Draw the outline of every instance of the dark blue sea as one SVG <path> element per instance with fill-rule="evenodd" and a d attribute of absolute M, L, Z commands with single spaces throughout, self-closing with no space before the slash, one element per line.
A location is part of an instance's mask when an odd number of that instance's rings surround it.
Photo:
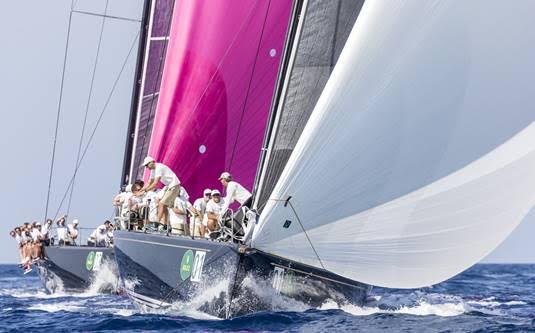
<path fill-rule="evenodd" d="M 229 320 L 220 320 L 199 312 L 194 309 L 179 305 L 165 313 L 145 313 L 137 309 L 126 297 L 114 295 L 101 295 L 91 289 L 81 294 L 46 294 L 42 288 L 38 276 L 33 272 L 25 276 L 19 268 L 13 265 L 0 265 L 0 332 L 114 332 L 118 331 L 131 332 L 225 332 L 230 331 L 249 332 L 273 331 L 282 332 L 514 332 L 535 332 L 535 265 L 498 265 L 480 264 L 450 280 L 430 288 L 415 290 L 389 290 L 375 287 L 367 304 L 361 307 L 352 305 L 339 307 L 333 303 L 326 303 L 320 308 L 307 308 L 302 304 L 278 300 L 281 311 L 257 313 Z"/>

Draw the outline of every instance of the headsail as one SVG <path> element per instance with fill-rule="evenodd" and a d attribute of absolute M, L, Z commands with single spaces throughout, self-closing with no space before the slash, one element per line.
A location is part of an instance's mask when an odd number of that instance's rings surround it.
<path fill-rule="evenodd" d="M 148 10 L 145 30 L 143 55 L 142 53 L 141 75 L 138 82 L 139 88 L 134 106 L 134 110 L 132 122 L 132 127 L 128 134 L 127 144 L 125 177 L 122 181 L 126 183 L 143 176 L 139 167 L 148 150 L 158 98 L 164 65 L 166 52 L 173 9 L 173 4 L 175 0 L 147 0 Z"/>
<path fill-rule="evenodd" d="M 535 73 L 535 30 L 530 30 L 535 4 L 528 1 L 505 3 L 437 1 L 418 2 L 402 1 L 394 3 L 370 1 L 365 3 L 335 68 L 262 214 L 253 239 L 256 248 L 317 267 L 372 285 L 397 288 L 409 288 L 427 286 L 447 279 L 474 264 L 495 248 L 516 226 L 535 204 L 535 102 L 532 97 Z"/>
<path fill-rule="evenodd" d="M 292 4 L 291 0 L 270 1 L 266 0 L 248 1 L 229 0 L 225 1 L 177 1 L 175 7 L 167 58 L 151 141 L 149 154 L 172 168 L 193 196 L 201 196 L 203 188 L 218 186 L 218 175 L 226 169 L 246 187 L 251 188 L 260 152 L 264 130 L 277 74 Z"/>
<path fill-rule="evenodd" d="M 362 7 L 364 0 L 347 1 L 343 0 L 310 0 L 304 1 L 301 18 L 301 29 L 297 32 L 298 38 L 293 57 L 294 61 L 289 70 L 280 104 L 275 117 L 267 154 L 259 173 L 255 205 L 261 211 L 265 204 L 283 170 L 334 67 L 345 43 Z"/>

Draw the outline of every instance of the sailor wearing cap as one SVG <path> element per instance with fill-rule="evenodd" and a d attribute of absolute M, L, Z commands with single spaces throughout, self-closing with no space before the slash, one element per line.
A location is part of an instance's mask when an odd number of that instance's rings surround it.
<path fill-rule="evenodd" d="M 76 240 L 78 235 L 78 227 L 79 221 L 78 219 L 74 219 L 72 222 L 72 224 L 70 224 L 67 226 L 68 234 L 69 238 L 72 240 L 73 244 L 76 244 Z"/>
<path fill-rule="evenodd" d="M 210 189 L 205 189 L 203 192 L 203 197 L 196 199 L 193 205 L 192 210 L 194 214 L 194 235 L 203 237 L 206 233 L 206 229 L 208 221 L 206 214 L 206 207 L 211 198 L 211 194 L 212 190 Z"/>
<path fill-rule="evenodd" d="M 97 227 L 91 234 L 88 238 L 87 242 L 88 246 L 92 246 L 103 247 L 107 246 L 111 241 L 112 233 L 110 237 L 111 228 L 112 230 L 112 225 L 110 221 L 106 220 L 103 224 Z"/>
<path fill-rule="evenodd" d="M 217 222 L 222 212 L 222 208 L 224 204 L 224 200 L 221 197 L 220 191 L 216 189 L 211 191 L 211 200 L 207 203 L 206 207 L 207 221 L 207 226 L 210 231 L 215 231 L 217 228 Z"/>
<path fill-rule="evenodd" d="M 161 223 L 168 225 L 169 219 L 169 215 L 168 208 L 173 207 L 175 200 L 180 195 L 180 181 L 173 171 L 167 166 L 161 163 L 157 163 L 152 157 L 148 156 L 144 159 L 143 165 L 151 171 L 150 179 L 147 185 L 142 189 L 145 191 L 150 191 L 154 190 L 159 182 L 163 183 L 165 185 L 164 190 L 165 192 L 162 198 L 159 202 L 158 207 L 157 219 Z"/>
<path fill-rule="evenodd" d="M 232 179 L 231 173 L 227 172 L 223 172 L 219 178 L 223 186 L 226 187 L 226 195 L 224 199 L 224 204 L 222 207 L 221 214 L 225 213 L 230 205 L 235 201 L 239 202 L 241 206 L 244 206 L 250 208 L 252 203 L 252 194 L 240 184 Z"/>
<path fill-rule="evenodd" d="M 182 186 L 179 195 L 175 200 L 174 205 L 170 209 L 170 217 L 171 233 L 178 234 L 184 234 L 189 235 L 189 227 L 187 219 L 188 213 L 192 206 L 189 201 L 189 195 Z"/>

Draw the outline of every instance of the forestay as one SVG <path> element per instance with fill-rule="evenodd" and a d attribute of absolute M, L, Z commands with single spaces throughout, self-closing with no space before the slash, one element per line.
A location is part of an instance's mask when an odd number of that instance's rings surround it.
<path fill-rule="evenodd" d="M 453 276 L 479 261 L 505 239 L 535 204 L 535 88 L 535 30 L 531 29 L 535 4 L 531 1 L 491 2 L 430 1 L 366 2 L 334 70 L 260 218 L 251 244 L 258 249 L 321 268 L 358 281 L 378 286 L 397 288 L 415 288 L 435 284 Z"/>

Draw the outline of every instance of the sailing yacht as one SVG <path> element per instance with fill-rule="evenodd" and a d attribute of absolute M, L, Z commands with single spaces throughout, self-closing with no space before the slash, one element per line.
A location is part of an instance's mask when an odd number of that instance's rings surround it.
<path fill-rule="evenodd" d="M 221 171 L 230 171 L 239 182 L 254 189 L 254 217 L 244 221 L 252 237 L 214 240 L 131 231 L 115 232 L 115 257 L 129 296 L 140 305 L 157 308 L 190 301 L 216 286 L 220 287 L 200 309 L 225 318 L 273 306 L 251 287 L 252 283 L 315 307 L 328 300 L 361 304 L 373 285 L 389 288 L 418 288 L 433 285 L 458 274 L 486 256 L 507 237 L 535 205 L 535 102 L 532 97 L 535 51 L 535 31 L 530 29 L 535 5 L 530 1 L 507 3 L 437 1 L 413 2 L 291 0 L 238 2 L 176 1 L 156 111 L 145 118 L 145 134 L 136 129 L 134 142 L 126 156 L 125 181 L 140 178 L 139 161 L 147 154 L 171 167 L 191 194 L 200 196 L 204 188 L 213 188 Z"/>

